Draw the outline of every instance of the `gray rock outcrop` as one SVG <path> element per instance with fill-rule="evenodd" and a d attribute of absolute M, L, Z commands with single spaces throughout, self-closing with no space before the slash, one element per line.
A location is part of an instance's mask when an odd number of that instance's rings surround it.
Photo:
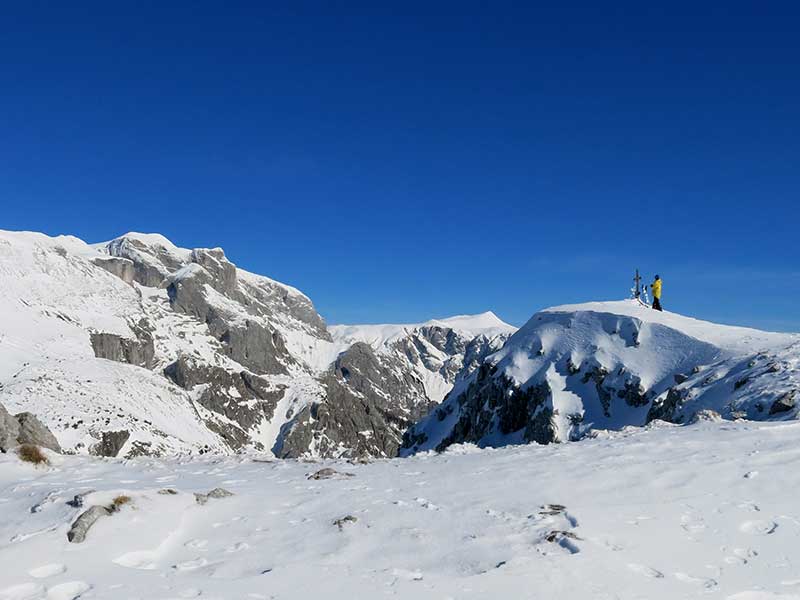
<path fill-rule="evenodd" d="M 19 431 L 17 441 L 20 444 L 30 444 L 46 448 L 61 454 L 61 448 L 56 438 L 52 433 L 33 413 L 24 412 L 14 415 L 19 424 Z"/>
<path fill-rule="evenodd" d="M 101 332 L 94 332 L 90 334 L 90 341 L 96 357 L 143 367 L 149 369 L 154 366 L 155 349 L 153 337 L 146 322 L 140 322 L 131 326 L 136 338 L 126 338 L 116 334 Z"/>
<path fill-rule="evenodd" d="M 114 514 L 112 509 L 103 506 L 95 505 L 83 512 L 73 523 L 67 534 L 68 541 L 72 543 L 80 543 L 84 542 L 90 529 L 100 518 Z"/>
<path fill-rule="evenodd" d="M 43 447 L 59 453 L 61 452 L 61 448 L 57 440 L 50 430 L 33 414 L 26 412 L 19 413 L 12 416 L 1 403 L 0 405 L 0 452 L 6 452 L 20 445 L 27 444 Z"/>
<path fill-rule="evenodd" d="M 125 258 L 113 256 L 103 256 L 92 259 L 92 263 L 111 273 L 130 285 L 134 282 L 136 275 L 135 263 L 132 260 Z"/>
<path fill-rule="evenodd" d="M 18 420 L 9 413 L 1 403 L 0 405 L 0 452 L 7 452 L 11 449 L 19 444 L 18 439 L 20 426 Z"/>
<path fill-rule="evenodd" d="M 90 453 L 97 456 L 108 457 L 117 457 L 123 447 L 130 437 L 130 432 L 126 430 L 118 431 L 106 431 L 101 434 L 101 441 L 90 448 Z"/>
<path fill-rule="evenodd" d="M 301 456 L 311 448 L 322 457 L 340 455 L 353 458 L 365 456 L 396 456 L 405 430 L 429 411 L 432 405 L 426 395 L 422 381 L 411 372 L 393 369 L 389 360 L 376 354 L 370 346 L 364 343 L 356 343 L 338 357 L 330 371 L 322 379 L 327 391 L 325 401 L 309 405 L 295 417 L 279 446 L 272 450 L 284 458 Z M 339 448 L 348 449 L 339 455 Z"/>
<path fill-rule="evenodd" d="M 192 390 L 199 385 L 202 389 L 197 396 L 197 402 L 209 410 L 224 416 L 228 422 L 216 422 L 208 424 L 223 437 L 233 449 L 237 449 L 247 444 L 250 440 L 247 432 L 264 422 L 272 420 L 275 414 L 275 408 L 286 392 L 286 385 L 271 382 L 262 377 L 246 371 L 231 371 L 218 367 L 205 364 L 182 355 L 165 369 L 165 375 L 179 386 L 187 390 Z M 258 443 L 256 449 L 262 449 Z"/>
<path fill-rule="evenodd" d="M 233 496 L 233 493 L 223 488 L 215 488 L 210 491 L 206 493 L 196 493 L 194 494 L 196 502 L 200 505 L 205 505 L 209 499 L 220 499 Z"/>
<path fill-rule="evenodd" d="M 775 400 L 770 407 L 769 414 L 772 415 L 776 415 L 786 413 L 794 409 L 796 404 L 796 400 L 795 396 L 797 395 L 796 389 L 785 393 Z"/>

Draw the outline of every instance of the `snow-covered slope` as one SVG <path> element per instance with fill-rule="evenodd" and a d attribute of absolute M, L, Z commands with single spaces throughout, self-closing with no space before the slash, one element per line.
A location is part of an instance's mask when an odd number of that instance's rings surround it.
<path fill-rule="evenodd" d="M 417 327 L 403 343 L 371 346 L 355 335 L 332 336 L 309 298 L 293 287 L 235 267 L 220 248 L 183 250 L 159 234 L 130 233 L 108 242 L 89 245 L 73 237 L 49 237 L 35 232 L 0 232 L 0 402 L 13 412 L 30 411 L 42 417 L 68 451 L 91 452 L 108 449 L 104 435 L 124 440 L 119 455 L 236 451 L 248 447 L 285 456 L 395 456 L 406 428 L 419 419 L 447 392 L 456 378 L 501 344 L 508 327 L 491 314 L 433 322 Z"/>
<path fill-rule="evenodd" d="M 485 449 L 464 445 L 403 460 L 380 460 L 372 463 L 273 461 L 248 456 L 165 459 L 99 460 L 83 456 L 51 457 L 52 467 L 38 468 L 20 462 L 13 454 L 0 456 L 0 599 L 51 600 L 81 598 L 343 599 L 396 597 L 420 599 L 640 599 L 798 600 L 800 596 L 800 511 L 793 493 L 800 485 L 799 423 L 704 422 L 688 427 L 661 425 L 611 434 L 577 444 Z M 117 513 L 99 519 L 81 545 L 67 542 L 69 525 L 89 506 L 109 504 L 121 494 L 131 498 Z M 198 504 L 193 494 L 218 487 L 235 494 Z M 308 479 L 324 467 L 340 472 L 331 479 Z M 66 501 L 85 493 L 83 509 L 70 506 Z"/>
<path fill-rule="evenodd" d="M 581 437 L 591 429 L 619 429 L 628 425 L 642 425 L 655 418 L 684 421 L 700 410 L 715 410 L 725 417 L 784 418 L 796 416 L 793 399 L 798 382 L 799 336 L 714 324 L 674 314 L 654 311 L 630 300 L 554 307 L 536 314 L 469 378 L 458 383 L 442 406 L 408 433 L 406 445 L 410 451 L 444 447 L 451 443 L 471 441 L 489 446 L 530 441 L 565 441 Z"/>

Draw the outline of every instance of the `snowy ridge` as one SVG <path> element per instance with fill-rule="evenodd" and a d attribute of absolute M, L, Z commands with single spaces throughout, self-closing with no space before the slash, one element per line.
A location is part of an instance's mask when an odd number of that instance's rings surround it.
<path fill-rule="evenodd" d="M 490 311 L 474 315 L 459 315 L 447 318 L 430 320 L 422 323 L 412 324 L 382 324 L 338 325 L 328 326 L 335 340 L 347 343 L 364 342 L 369 344 L 376 349 L 385 348 L 411 332 L 428 327 L 438 327 L 444 329 L 449 329 L 463 334 L 467 337 L 475 337 L 479 335 L 491 338 L 501 335 L 509 335 L 516 331 L 515 327 L 504 322 Z"/>
<path fill-rule="evenodd" d="M 469 378 L 457 383 L 441 408 L 410 431 L 405 444 L 412 451 L 443 447 L 464 440 L 492 446 L 533 441 L 543 442 L 576 440 L 592 430 L 641 426 L 655 418 L 684 422 L 701 410 L 713 410 L 728 418 L 788 418 L 796 415 L 793 387 L 797 381 L 798 336 L 714 324 L 671 313 L 654 311 L 631 301 L 560 306 L 538 312 Z M 783 396 L 785 406 L 772 406 Z"/>

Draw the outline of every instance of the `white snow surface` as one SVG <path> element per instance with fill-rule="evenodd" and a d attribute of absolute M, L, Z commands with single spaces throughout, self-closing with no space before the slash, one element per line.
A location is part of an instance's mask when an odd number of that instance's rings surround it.
<path fill-rule="evenodd" d="M 731 354 L 751 352 L 754 348 L 761 349 L 782 347 L 794 341 L 800 340 L 798 334 L 773 333 L 750 328 L 718 324 L 701 320 L 667 311 L 656 311 L 632 300 L 592 302 L 557 306 L 545 309 L 541 313 L 582 313 L 586 312 L 603 313 L 632 317 L 639 321 L 652 325 L 659 325 L 680 331 L 686 335 L 716 346 Z"/>
<path fill-rule="evenodd" d="M 703 422 L 690 426 L 655 424 L 648 428 L 606 433 L 583 443 L 481 450 L 469 445 L 452 447 L 448 452 L 368 463 L 273 461 L 256 456 L 113 460 L 49 454 L 52 465 L 38 468 L 20 461 L 14 454 L 0 455 L 0 600 L 42 600 L 83 598 L 338 599 L 393 597 L 423 599 L 643 599 L 800 600 L 800 509 L 792 492 L 800 486 L 800 423 Z M 75 494 L 86 492 L 85 505 L 108 504 L 120 494 L 132 498 L 117 514 L 99 519 L 81 545 L 67 542 L 67 529 L 82 510 L 66 504 Z M 235 494 L 199 505 L 192 494 L 222 487 Z M 310 480 L 307 475 L 329 466 L 343 475 L 327 480 Z"/>

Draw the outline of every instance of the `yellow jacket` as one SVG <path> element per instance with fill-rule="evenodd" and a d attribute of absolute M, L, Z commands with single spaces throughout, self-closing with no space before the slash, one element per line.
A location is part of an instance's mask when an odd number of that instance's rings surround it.
<path fill-rule="evenodd" d="M 659 280 L 655 280 L 651 286 L 652 288 L 653 297 L 660 300 L 661 296 L 662 288 L 662 279 L 657 279 Z"/>

